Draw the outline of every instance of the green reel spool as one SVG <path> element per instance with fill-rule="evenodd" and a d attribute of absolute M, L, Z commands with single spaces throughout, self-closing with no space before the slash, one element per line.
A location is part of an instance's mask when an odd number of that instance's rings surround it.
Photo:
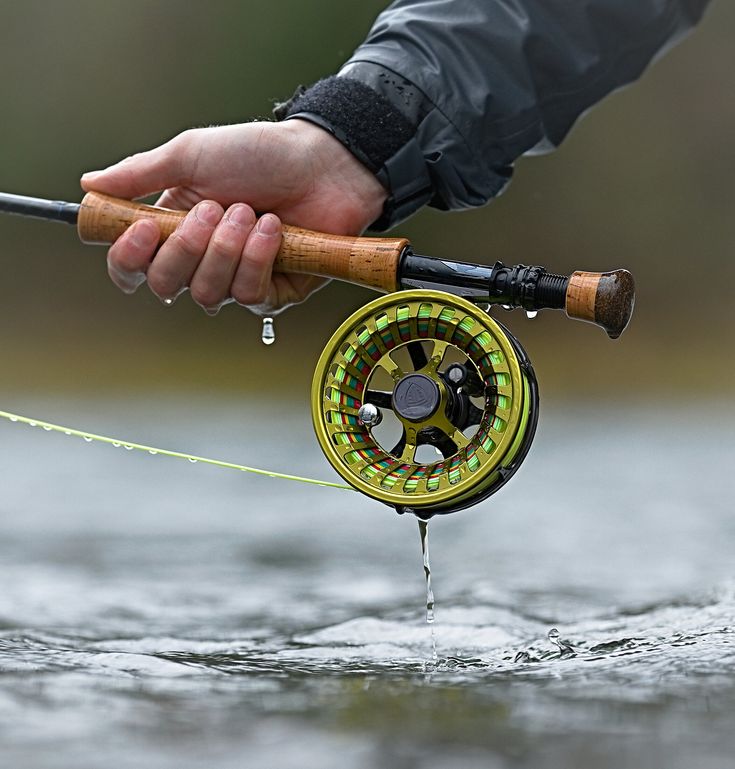
<path fill-rule="evenodd" d="M 318 441 L 329 462 L 347 483 L 375 500 L 423 518 L 467 508 L 496 492 L 516 471 L 530 448 L 538 418 L 538 390 L 534 372 L 520 344 L 508 330 L 471 302 L 441 291 L 413 290 L 384 295 L 358 310 L 340 326 L 328 343 L 317 364 L 312 387 L 312 417 Z"/>

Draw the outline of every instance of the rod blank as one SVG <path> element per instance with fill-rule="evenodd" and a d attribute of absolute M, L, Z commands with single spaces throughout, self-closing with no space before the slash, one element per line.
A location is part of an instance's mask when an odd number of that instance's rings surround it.
<path fill-rule="evenodd" d="M 80 205 L 63 201 L 52 201 L 38 198 L 6 193 L 0 193 L 0 211 L 25 216 L 47 220 L 58 221 L 76 226 Z"/>

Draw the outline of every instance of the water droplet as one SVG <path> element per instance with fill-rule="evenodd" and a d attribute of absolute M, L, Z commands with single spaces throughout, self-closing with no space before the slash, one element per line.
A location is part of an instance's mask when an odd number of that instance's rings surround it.
<path fill-rule="evenodd" d="M 72 434 L 73 433 L 69 430 L 64 430 L 64 434 L 68 436 L 71 436 Z"/>
<path fill-rule="evenodd" d="M 93 439 L 87 435 L 83 435 L 83 440 L 88 443 L 92 442 Z"/>
<path fill-rule="evenodd" d="M 548 640 L 559 648 L 560 656 L 564 657 L 568 655 L 575 654 L 575 649 L 566 641 L 562 639 L 557 628 L 551 628 L 547 635 Z"/>
<path fill-rule="evenodd" d="M 32 427 L 36 427 L 37 425 L 38 424 L 34 421 L 29 421 L 27 424 Z"/>
<path fill-rule="evenodd" d="M 121 443 L 119 442 L 113 441 L 112 444 L 113 447 L 117 447 L 116 448 L 121 446 Z"/>
<path fill-rule="evenodd" d="M 47 425 L 43 425 L 43 430 L 47 431 L 51 431 L 52 429 L 53 428 Z"/>
<path fill-rule="evenodd" d="M 538 313 L 538 311 L 534 310 L 527 310 L 526 313 L 527 318 L 531 320 L 537 317 Z"/>
<path fill-rule="evenodd" d="M 198 460 L 192 457 L 188 457 L 188 461 L 192 463 L 197 463 Z"/>
<path fill-rule="evenodd" d="M 12 422 L 19 422 L 18 417 L 12 416 L 10 418 L 11 423 Z"/>
<path fill-rule="evenodd" d="M 132 450 L 134 447 L 132 445 L 128 444 L 123 444 L 124 449 L 127 450 Z"/>
<path fill-rule="evenodd" d="M 157 450 L 149 449 L 148 452 L 151 455 L 157 455 L 158 453 L 158 451 Z"/>
<path fill-rule="evenodd" d="M 275 333 L 273 319 L 270 317 L 263 318 L 261 339 L 264 345 L 272 345 L 275 341 Z"/>
<path fill-rule="evenodd" d="M 166 298 L 162 300 L 163 302 L 166 306 L 170 306 L 173 304 L 174 300 L 171 298 Z"/>

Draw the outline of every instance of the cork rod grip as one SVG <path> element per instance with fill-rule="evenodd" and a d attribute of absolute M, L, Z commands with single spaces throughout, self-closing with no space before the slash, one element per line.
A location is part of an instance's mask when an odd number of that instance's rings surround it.
<path fill-rule="evenodd" d="M 372 238 L 332 235 L 284 225 L 282 243 L 274 265 L 274 271 L 312 274 L 356 284 L 388 293 L 397 289 L 397 272 L 400 255 L 409 244 L 404 238 Z M 185 216 L 186 212 L 161 208 L 119 199 L 95 192 L 88 192 L 80 204 L 77 226 L 80 239 L 85 243 L 112 244 L 133 222 L 146 218 L 155 220 L 161 231 L 161 244 L 173 233 Z"/>
<path fill-rule="evenodd" d="M 577 271 L 570 276 L 566 294 L 566 313 L 568 317 L 585 321 L 601 326 L 612 340 L 618 338 L 628 325 L 633 311 L 635 296 L 635 288 L 633 276 L 626 270 L 620 269 L 611 272 L 597 273 Z"/>

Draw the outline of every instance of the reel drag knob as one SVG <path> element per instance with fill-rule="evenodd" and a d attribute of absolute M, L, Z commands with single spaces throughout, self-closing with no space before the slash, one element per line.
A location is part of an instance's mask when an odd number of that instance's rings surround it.
<path fill-rule="evenodd" d="M 515 473 L 530 448 L 538 417 L 538 390 L 533 370 L 519 342 L 500 324 L 469 301 L 440 291 L 416 290 L 388 294 L 367 304 L 344 322 L 328 342 L 316 367 L 312 388 L 312 416 L 317 438 L 326 457 L 342 478 L 359 491 L 402 512 L 410 510 L 422 518 L 463 509 L 495 493 Z"/>

